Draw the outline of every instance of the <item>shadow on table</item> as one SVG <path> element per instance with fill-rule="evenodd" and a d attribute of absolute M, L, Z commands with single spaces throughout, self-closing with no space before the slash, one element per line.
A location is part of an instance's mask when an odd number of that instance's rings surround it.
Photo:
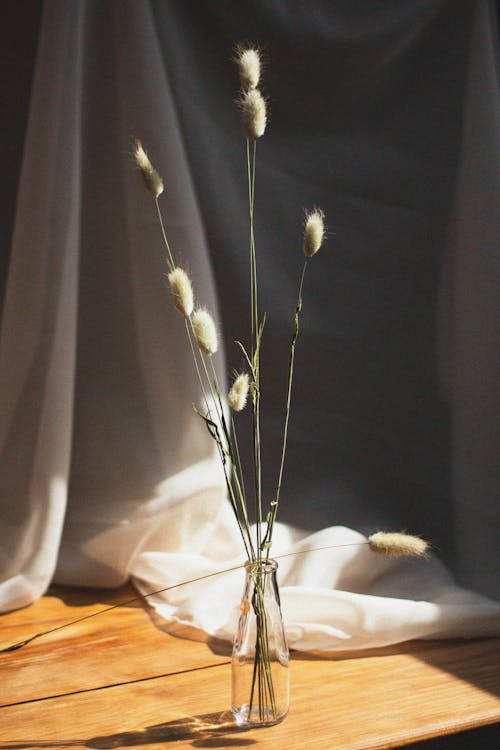
<path fill-rule="evenodd" d="M 224 712 L 185 717 L 135 731 L 117 733 L 84 739 L 80 738 L 55 741 L 32 741 L 5 743 L 0 743 L 0 750 L 23 750 L 43 748 L 59 748 L 80 746 L 94 750 L 111 750 L 115 748 L 141 746 L 153 744 L 187 741 L 195 748 L 205 748 L 244 747 L 256 744 L 256 740 L 241 736 L 248 730 L 240 727 L 236 724 L 232 715 L 228 710 Z"/>
<path fill-rule="evenodd" d="M 193 626 L 179 623 L 172 621 L 167 621 L 163 618 L 146 602 L 144 602 L 145 609 L 153 625 L 162 632 L 178 639 L 205 643 L 212 653 L 219 656 L 231 657 L 232 651 L 232 643 L 209 635 L 203 631 Z"/>
<path fill-rule="evenodd" d="M 497 666 L 500 656 L 500 638 L 484 638 L 482 639 L 456 639 L 408 641 L 388 646 L 355 651 L 333 652 L 295 652 L 294 657 L 301 660 L 351 660 L 371 658 L 381 659 L 401 655 L 408 655 L 441 671 L 446 672 L 492 695 L 500 696 L 500 678 Z"/>
<path fill-rule="evenodd" d="M 102 604 L 104 609 L 107 605 L 112 606 L 122 606 L 140 608 L 144 608 L 144 602 L 141 596 L 131 584 L 127 584 L 117 589 L 112 589 L 77 587 L 66 586 L 53 584 L 48 589 L 46 596 L 51 596 L 59 599 L 65 604 L 70 607 L 90 606 L 96 604 Z"/>
<path fill-rule="evenodd" d="M 499 747 L 500 731 L 499 726 L 491 725 L 461 732 L 457 734 L 437 737 L 424 741 L 415 742 L 404 746 L 404 750 L 490 750 Z"/>
<path fill-rule="evenodd" d="M 500 674 L 498 667 L 500 660 L 500 639 L 487 638 L 483 639 L 436 641 L 420 642 L 414 657 L 431 666 L 455 676 L 487 693 L 500 697 Z"/>

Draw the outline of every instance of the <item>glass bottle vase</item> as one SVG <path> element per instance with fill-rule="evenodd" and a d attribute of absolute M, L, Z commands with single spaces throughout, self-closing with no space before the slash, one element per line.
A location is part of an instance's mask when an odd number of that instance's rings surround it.
<path fill-rule="evenodd" d="M 286 716 L 289 706 L 289 654 L 284 631 L 276 572 L 279 566 L 274 559 L 246 563 L 246 581 L 240 608 L 240 615 L 232 653 L 232 710 L 238 724 L 250 726 L 264 726 L 278 723 Z"/>

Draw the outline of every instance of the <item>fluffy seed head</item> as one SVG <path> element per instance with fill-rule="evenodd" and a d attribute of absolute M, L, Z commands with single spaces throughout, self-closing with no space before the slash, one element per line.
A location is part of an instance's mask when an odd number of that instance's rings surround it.
<path fill-rule="evenodd" d="M 319 209 L 314 209 L 311 211 L 306 213 L 306 217 L 303 242 L 303 252 L 306 257 L 312 257 L 320 248 L 324 240 L 325 235 L 324 218 L 324 213 Z"/>
<path fill-rule="evenodd" d="M 168 274 L 168 279 L 174 304 L 178 311 L 184 316 L 189 317 L 193 311 L 194 303 L 194 298 L 191 280 L 185 271 L 181 267 L 176 267 L 173 271 Z"/>
<path fill-rule="evenodd" d="M 403 533 L 395 533 L 377 532 L 369 537 L 369 545 L 371 550 L 376 553 L 388 556 L 416 556 L 425 557 L 428 547 L 428 543 L 419 537 L 414 536 Z"/>
<path fill-rule="evenodd" d="M 267 119 L 266 114 L 266 105 L 261 93 L 258 89 L 250 89 L 241 97 L 241 108 L 243 128 L 246 137 L 250 140 L 255 140 L 263 135 L 265 131 Z"/>
<path fill-rule="evenodd" d="M 260 79 L 261 65 L 260 54 L 258 50 L 254 48 L 239 48 L 237 54 L 236 61 L 238 68 L 240 82 L 242 90 L 255 89 L 258 84 Z"/>
<path fill-rule="evenodd" d="M 140 140 L 135 140 L 134 157 L 136 165 L 140 171 L 143 179 L 144 185 L 148 193 L 156 199 L 163 191 L 164 187 L 162 179 L 152 165 L 144 149 Z"/>
<path fill-rule="evenodd" d="M 248 373 L 241 373 L 236 377 L 228 394 L 228 404 L 234 411 L 238 412 L 243 410 L 246 404 L 249 390 L 249 377 Z"/>
<path fill-rule="evenodd" d="M 208 355 L 216 353 L 218 346 L 217 334 L 215 324 L 211 316 L 208 311 L 202 308 L 198 308 L 193 314 L 191 318 L 194 335 L 198 346 L 202 352 Z"/>

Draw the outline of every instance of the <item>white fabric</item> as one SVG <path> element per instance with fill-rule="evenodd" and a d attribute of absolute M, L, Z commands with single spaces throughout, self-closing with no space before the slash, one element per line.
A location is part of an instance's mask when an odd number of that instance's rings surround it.
<path fill-rule="evenodd" d="M 142 136 L 167 183 L 163 205 L 168 233 L 183 262 L 188 262 L 199 298 L 217 315 L 217 301 L 203 219 L 199 211 L 198 176 L 193 173 L 149 3 L 132 1 L 48 0 L 44 7 L 19 190 L 0 341 L 0 569 L 0 611 L 26 605 L 42 594 L 52 580 L 68 585 L 118 586 L 131 576 L 145 593 L 239 563 L 241 550 L 214 447 L 190 403 L 200 398 L 183 327 L 162 285 L 164 254 L 151 199 L 143 192 L 128 158 L 133 135 Z M 500 605 L 456 587 L 438 561 L 401 563 L 372 556 L 358 532 L 332 527 L 311 535 L 278 524 L 273 555 L 319 546 L 355 545 L 281 559 L 279 570 L 289 645 L 303 649 L 342 649 L 381 645 L 411 638 L 500 634 Z M 243 577 L 239 571 L 176 589 L 155 603 L 164 616 L 193 624 L 218 637 L 232 638 Z M 223 351 L 215 360 L 220 379 L 224 379 Z M 336 498 L 331 496 L 330 511 L 334 516 Z"/>
<path fill-rule="evenodd" d="M 172 101 L 147 7 L 141 3 L 130 3 L 126 14 L 119 4 L 51 0 L 45 3 L 35 70 L 0 339 L 0 568 L 0 611 L 26 605 L 44 593 L 53 578 L 62 584 L 118 586 L 129 578 L 131 559 L 148 541 L 166 508 L 193 495 L 223 497 L 223 481 L 214 446 L 192 406 L 199 398 L 199 388 L 181 319 L 172 307 L 164 281 L 164 252 L 151 199 L 145 194 L 131 161 L 132 136 L 140 133 L 160 163 L 168 164 L 171 176 L 163 203 L 169 236 L 185 261 L 188 257 L 199 299 L 217 315 L 217 305 L 204 235 Z M 224 379 L 222 349 L 214 360 L 222 383 Z"/>
<path fill-rule="evenodd" d="M 457 586 L 442 564 L 437 559 L 415 560 L 382 557 L 371 552 L 363 535 L 343 527 L 328 528 L 311 535 L 277 524 L 274 552 L 279 562 L 279 583 L 286 635 L 290 647 L 299 650 L 339 651 L 382 646 L 416 638 L 438 638 L 500 635 L 500 604 Z M 240 565 L 243 561 L 236 553 L 240 546 L 231 518 L 223 511 L 198 555 L 191 544 L 186 552 L 183 536 L 179 539 L 179 552 L 143 552 L 133 564 L 136 585 L 144 594 Z M 196 627 L 217 638 L 231 640 L 235 633 L 244 581 L 244 568 L 182 586 L 148 599 L 163 617 Z M 176 549 L 174 530 L 169 539 L 169 549 Z M 313 552 L 308 550 L 331 547 Z M 198 504 L 200 513 L 204 504 Z"/>

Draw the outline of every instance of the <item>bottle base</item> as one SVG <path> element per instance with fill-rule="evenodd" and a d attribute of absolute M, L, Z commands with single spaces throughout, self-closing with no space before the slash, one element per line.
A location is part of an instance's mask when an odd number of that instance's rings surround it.
<path fill-rule="evenodd" d="M 287 712 L 278 715 L 273 711 L 271 707 L 262 708 L 255 706 L 250 711 L 248 704 L 244 704 L 240 707 L 232 706 L 232 712 L 238 725 L 242 727 L 246 726 L 255 728 L 260 727 L 272 726 L 281 722 L 286 717 Z"/>

